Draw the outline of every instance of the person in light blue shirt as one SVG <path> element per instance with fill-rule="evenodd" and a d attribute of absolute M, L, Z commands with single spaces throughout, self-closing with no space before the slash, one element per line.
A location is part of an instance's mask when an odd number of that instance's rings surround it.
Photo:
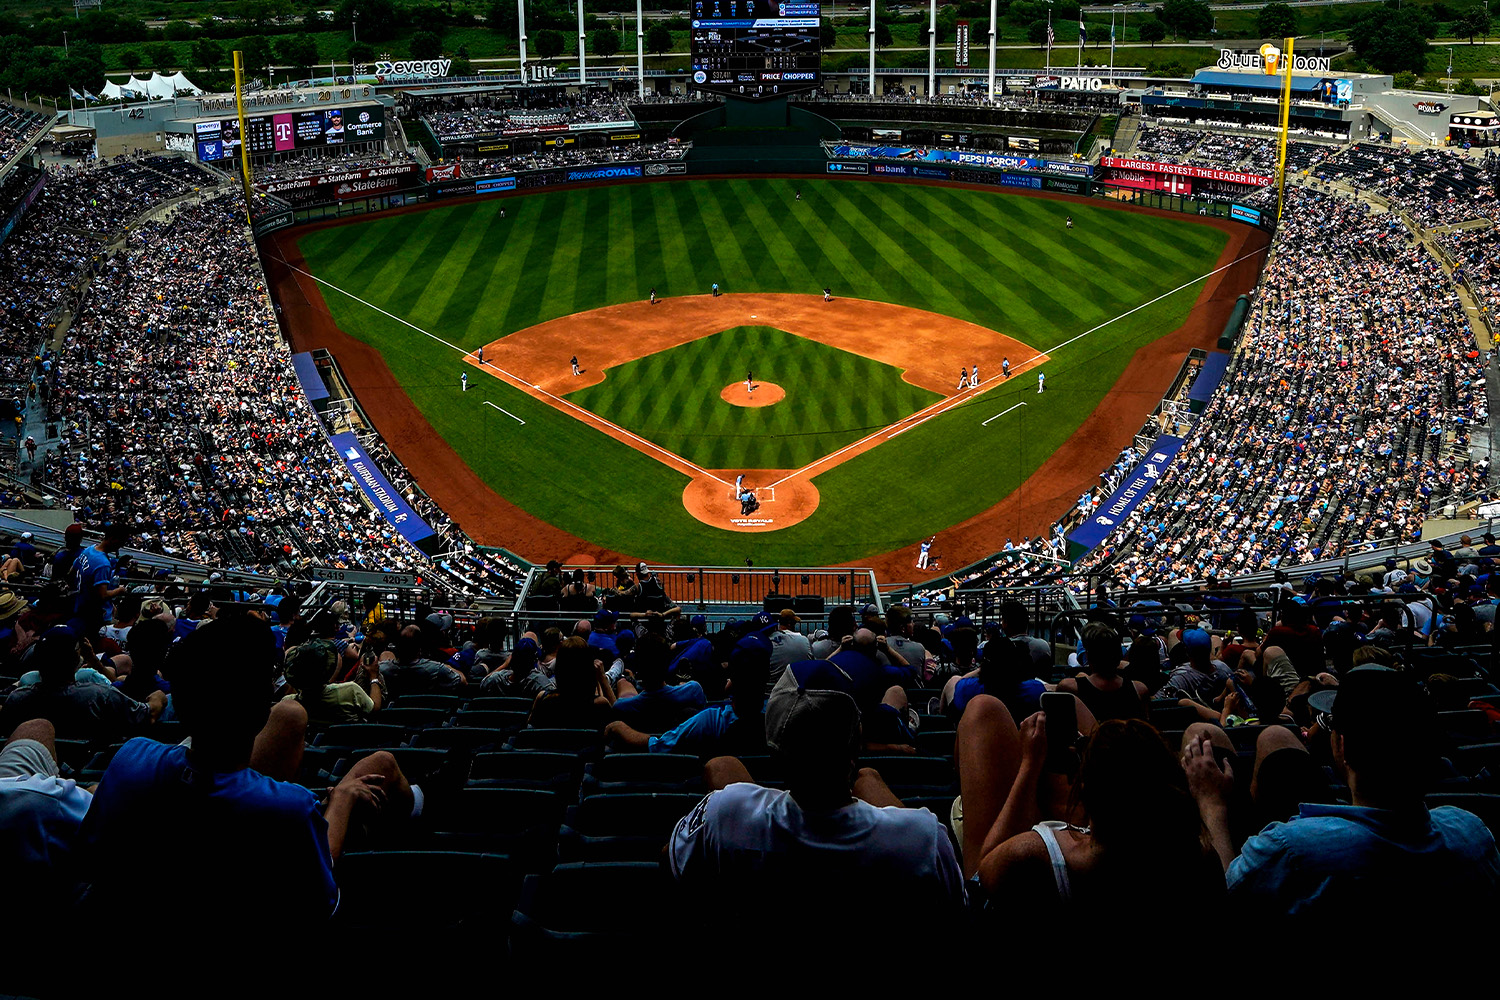
<path fill-rule="evenodd" d="M 706 704 L 705 694 L 700 682 L 692 681 L 670 686 L 666 682 L 670 651 L 665 637 L 647 631 L 635 646 L 629 663 L 635 676 L 635 683 L 622 678 L 617 685 L 617 699 L 613 706 L 616 716 L 638 731 L 655 732 L 672 728 L 704 708 Z"/>
<path fill-rule="evenodd" d="M 1247 841 L 1236 857 L 1228 829 L 1226 796 L 1234 778 L 1214 761 L 1212 752 L 1190 745 L 1184 761 L 1200 812 L 1225 868 L 1230 896 L 1246 910 L 1266 916 L 1304 918 L 1323 928 L 1378 927 L 1387 934 L 1398 928 L 1419 929 L 1437 913 L 1452 927 L 1491 913 L 1500 901 L 1500 858 L 1493 835 L 1475 814 L 1450 806 L 1428 807 L 1423 797 L 1436 748 L 1431 709 L 1412 680 L 1387 666 L 1362 666 L 1347 672 L 1339 687 L 1312 695 L 1308 704 L 1327 721 L 1335 767 L 1346 778 L 1353 802 L 1349 805 L 1302 805 L 1290 822 L 1274 823 Z M 1264 787 L 1265 768 L 1257 769 L 1256 801 L 1275 791 Z M 1302 752 L 1296 746 L 1276 753 Z"/>
<path fill-rule="evenodd" d="M 82 550 L 75 561 L 71 571 L 71 581 L 74 598 L 73 614 L 68 623 L 78 635 L 92 639 L 112 617 L 112 600 L 126 592 L 127 587 L 114 585 L 114 557 L 128 536 L 128 529 L 124 525 L 112 524 L 105 528 L 104 537 L 97 543 Z"/>

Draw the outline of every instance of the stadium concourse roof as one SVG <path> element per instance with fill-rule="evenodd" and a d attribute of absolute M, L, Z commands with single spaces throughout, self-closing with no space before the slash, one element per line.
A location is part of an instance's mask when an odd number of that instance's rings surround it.
<path fill-rule="evenodd" d="M 1265 91 L 1269 93 L 1279 92 L 1281 85 L 1281 77 L 1254 73 L 1236 73 L 1216 71 L 1201 71 L 1193 76 L 1190 82 L 1195 85 L 1207 87 L 1233 88 Z M 1322 78 L 1294 75 L 1291 82 L 1292 92 L 1297 93 L 1306 93 L 1316 91 Z"/>

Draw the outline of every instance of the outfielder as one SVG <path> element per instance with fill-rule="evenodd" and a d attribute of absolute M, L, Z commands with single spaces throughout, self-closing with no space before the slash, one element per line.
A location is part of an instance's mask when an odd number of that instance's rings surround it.
<path fill-rule="evenodd" d="M 466 392 L 468 387 L 468 377 L 467 372 L 461 372 L 461 387 L 463 392 Z"/>
<path fill-rule="evenodd" d="M 1038 395 L 1044 391 L 1045 379 L 1044 372 L 1038 371 L 1038 390 L 1037 388 Z"/>

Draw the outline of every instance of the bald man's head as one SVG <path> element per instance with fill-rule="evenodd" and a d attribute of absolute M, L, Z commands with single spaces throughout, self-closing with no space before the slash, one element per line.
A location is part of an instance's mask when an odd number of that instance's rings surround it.
<path fill-rule="evenodd" d="M 591 622 L 585 619 L 581 619 L 576 622 L 573 635 L 586 638 L 591 635 L 592 627 Z"/>
<path fill-rule="evenodd" d="M 854 646 L 857 650 L 873 657 L 875 654 L 877 637 L 875 632 L 866 628 L 860 628 L 853 633 Z"/>

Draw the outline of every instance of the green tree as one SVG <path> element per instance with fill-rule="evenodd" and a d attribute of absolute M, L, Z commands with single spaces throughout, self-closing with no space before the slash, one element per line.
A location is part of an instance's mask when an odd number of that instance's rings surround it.
<path fill-rule="evenodd" d="M 1046 45 L 1047 40 L 1048 24 L 1043 20 L 1034 20 L 1029 25 L 1027 31 L 1027 38 L 1030 43 L 1041 47 Z"/>
<path fill-rule="evenodd" d="M 1435 33 L 1436 25 L 1430 15 L 1416 6 L 1400 8 L 1382 6 L 1361 17 L 1350 29 L 1350 41 L 1358 55 L 1382 73 L 1393 73 L 1404 69 L 1419 74 L 1424 72 L 1428 49 L 1427 41 Z"/>
<path fill-rule="evenodd" d="M 183 41 L 190 40 L 198 34 L 198 29 L 188 22 L 181 20 L 168 21 L 164 28 L 165 38 L 171 41 Z"/>
<path fill-rule="evenodd" d="M 371 64 L 375 59 L 377 52 L 373 45 L 365 42 L 359 42 L 350 45 L 347 50 L 347 57 L 352 64 Z"/>
<path fill-rule="evenodd" d="M 655 54 L 659 55 L 670 50 L 673 44 L 670 30 L 660 23 L 653 23 L 646 29 L 645 48 Z"/>
<path fill-rule="evenodd" d="M 1167 33 L 1166 26 L 1158 19 L 1151 16 L 1138 25 L 1139 36 L 1140 40 L 1149 42 L 1153 49 L 1156 42 L 1164 40 Z"/>
<path fill-rule="evenodd" d="M 1475 5 L 1465 12 L 1454 24 L 1454 31 L 1456 36 L 1467 36 L 1472 46 L 1476 35 L 1482 36 L 1487 39 L 1491 30 L 1491 16 L 1483 6 Z"/>
<path fill-rule="evenodd" d="M 882 20 L 877 20 L 875 27 L 875 42 L 877 49 L 888 47 L 893 44 L 893 35 L 889 22 Z"/>
<path fill-rule="evenodd" d="M 1287 4 L 1279 1 L 1265 5 L 1257 15 L 1257 29 L 1261 38 L 1278 39 L 1296 36 L 1298 32 L 1298 19 L 1296 11 Z"/>
<path fill-rule="evenodd" d="M 242 54 L 242 62 L 248 76 L 264 70 L 272 61 L 272 49 L 270 43 L 264 35 L 252 35 L 238 40 L 234 45 Z"/>
<path fill-rule="evenodd" d="M 132 48 L 121 51 L 118 55 L 117 60 L 122 67 L 133 71 L 146 68 L 145 63 L 140 51 Z"/>
<path fill-rule="evenodd" d="M 390 39 L 398 33 L 402 23 L 400 14 L 392 0 L 344 0 L 335 11 L 334 24 L 339 27 L 353 27 L 361 39 L 372 42 Z"/>
<path fill-rule="evenodd" d="M 535 54 L 542 59 L 548 61 L 559 56 L 563 52 L 565 44 L 563 36 L 559 31 L 552 29 L 546 29 L 537 33 L 534 39 Z"/>
<path fill-rule="evenodd" d="M 513 0 L 496 0 L 487 10 L 486 23 L 488 28 L 499 35 L 513 39 L 517 37 L 519 32 L 519 23 L 517 17 L 517 8 Z"/>
<path fill-rule="evenodd" d="M 615 55 L 620 51 L 621 39 L 619 32 L 612 28 L 604 28 L 595 32 L 590 36 L 594 55 L 607 58 Z"/>
<path fill-rule="evenodd" d="M 164 72 L 170 68 L 175 68 L 181 65 L 176 49 L 173 45 L 165 42 L 158 42 L 149 46 L 147 50 L 147 61 L 151 68 Z"/>
<path fill-rule="evenodd" d="M 279 36 L 274 43 L 276 57 L 280 63 L 297 68 L 307 68 L 317 64 L 319 57 L 316 41 L 309 33 Z"/>
<path fill-rule="evenodd" d="M 303 15 L 301 22 L 303 32 L 317 32 L 325 30 L 332 26 L 333 21 L 331 17 L 326 16 L 319 10 L 315 8 L 310 8 Z"/>
<path fill-rule="evenodd" d="M 1202 0 L 1165 0 L 1160 9 L 1158 17 L 1176 38 L 1181 35 L 1203 38 L 1208 36 L 1214 24 L 1214 16 L 1207 3 Z"/>
<path fill-rule="evenodd" d="M 837 32 L 834 26 L 828 21 L 823 21 L 820 25 L 820 41 L 821 47 L 825 50 L 833 49 L 837 43 Z"/>
<path fill-rule="evenodd" d="M 409 43 L 409 53 L 413 59 L 425 60 L 439 58 L 442 54 L 442 40 L 435 32 L 423 30 L 414 33 Z"/>
<path fill-rule="evenodd" d="M 200 38 L 193 42 L 191 49 L 192 64 L 206 71 L 218 69 L 224 63 L 224 50 L 220 44 L 212 39 Z"/>

